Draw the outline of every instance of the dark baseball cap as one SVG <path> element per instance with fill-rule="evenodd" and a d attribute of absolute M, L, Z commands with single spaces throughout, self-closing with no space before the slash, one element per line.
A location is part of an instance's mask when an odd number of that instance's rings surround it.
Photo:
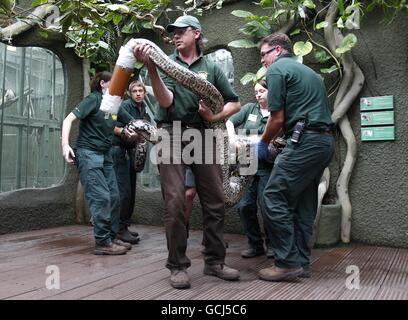
<path fill-rule="evenodd" d="M 182 28 L 191 27 L 195 29 L 201 30 L 201 26 L 199 21 L 196 17 L 188 15 L 184 15 L 177 18 L 174 23 L 170 24 L 166 27 L 167 32 L 173 32 L 175 28 Z"/>

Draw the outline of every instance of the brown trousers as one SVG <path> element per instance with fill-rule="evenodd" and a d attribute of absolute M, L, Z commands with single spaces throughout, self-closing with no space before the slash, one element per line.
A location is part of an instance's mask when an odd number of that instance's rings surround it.
<path fill-rule="evenodd" d="M 191 264 L 190 259 L 186 256 L 187 242 L 187 233 L 184 212 L 185 190 L 185 166 L 180 156 L 186 145 L 190 143 L 181 141 L 181 134 L 188 128 L 182 127 L 181 132 L 170 126 L 161 126 L 169 135 L 172 149 L 165 156 L 165 152 L 158 152 L 164 163 L 159 163 L 162 192 L 165 203 L 165 214 L 164 218 L 168 251 L 167 268 L 172 269 L 188 268 Z M 226 251 L 223 236 L 224 228 L 225 208 L 224 195 L 222 185 L 222 172 L 219 164 L 206 164 L 202 158 L 201 164 L 197 161 L 191 165 L 195 178 L 197 192 L 202 207 L 203 223 L 203 239 L 205 244 L 204 259 L 206 264 L 220 264 L 224 263 Z M 204 129 L 198 129 L 202 139 L 202 146 L 199 150 L 203 156 L 213 153 L 213 161 L 215 157 L 215 139 L 212 139 L 213 145 L 205 144 Z M 163 143 L 163 148 L 169 146 Z M 200 146 L 198 142 L 193 145 Z"/>

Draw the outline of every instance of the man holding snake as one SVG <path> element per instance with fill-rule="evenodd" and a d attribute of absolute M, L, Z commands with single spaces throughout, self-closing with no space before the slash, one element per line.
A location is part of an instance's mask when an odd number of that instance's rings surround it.
<path fill-rule="evenodd" d="M 226 248 L 223 236 L 225 212 L 225 201 L 223 192 L 221 166 L 216 162 L 215 141 L 208 143 L 204 138 L 204 121 L 211 123 L 221 121 L 240 110 L 240 103 L 237 95 L 229 83 L 225 75 L 215 64 L 204 57 L 200 45 L 202 38 L 200 21 L 192 16 L 186 15 L 178 18 L 174 23 L 167 26 L 167 31 L 173 34 L 173 41 L 176 47 L 174 54 L 170 56 L 170 59 L 203 77 L 214 85 L 222 95 L 225 104 L 222 111 L 215 114 L 192 92 L 170 78 L 165 76 L 161 77 L 155 65 L 149 58 L 150 45 L 144 44 L 138 44 L 134 49 L 134 54 L 137 59 L 144 62 L 149 74 L 154 94 L 160 106 L 155 116 L 158 127 L 167 132 L 170 138 L 171 151 L 166 159 L 159 164 L 162 191 L 165 203 L 165 226 L 168 250 L 168 257 L 166 266 L 171 272 L 170 282 L 173 287 L 179 289 L 190 288 L 190 281 L 186 269 L 191 266 L 190 259 L 186 256 L 187 242 L 186 226 L 184 217 L 185 175 L 185 165 L 178 155 L 182 154 L 183 148 L 191 141 L 182 141 L 181 137 L 184 131 L 193 128 L 200 132 L 202 144 L 201 161 L 195 161 L 190 165 L 196 180 L 197 192 L 199 196 L 203 211 L 203 236 L 205 244 L 204 257 L 205 263 L 204 274 L 215 276 L 225 280 L 239 280 L 239 271 L 225 265 Z M 181 135 L 174 129 L 176 124 L 181 126 Z M 206 163 L 209 154 L 213 159 L 211 164 Z"/>

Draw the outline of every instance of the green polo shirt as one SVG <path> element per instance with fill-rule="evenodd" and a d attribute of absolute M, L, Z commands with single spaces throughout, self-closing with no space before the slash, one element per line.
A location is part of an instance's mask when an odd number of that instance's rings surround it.
<path fill-rule="evenodd" d="M 257 130 L 259 135 L 263 133 L 269 116 L 263 116 L 261 112 L 260 107 L 258 103 L 248 103 L 243 106 L 239 112 L 231 116 L 229 119 L 234 125 L 235 128 L 241 126 L 241 129 L 246 129 L 245 134 L 250 134 L 250 130 Z"/>
<path fill-rule="evenodd" d="M 79 134 L 76 143 L 76 148 L 84 148 L 96 151 L 105 152 L 109 150 L 111 146 L 113 135 L 113 131 L 116 121 L 112 117 L 117 117 L 114 115 L 106 114 L 99 110 L 102 99 L 102 92 L 96 91 L 86 97 L 76 106 L 72 112 L 77 118 L 81 120 L 79 126 Z"/>
<path fill-rule="evenodd" d="M 229 119 L 234 125 L 235 128 L 241 126 L 241 128 L 246 130 L 245 134 L 249 134 L 252 132 L 249 130 L 257 130 L 258 135 L 261 135 L 263 132 L 267 123 L 268 116 L 263 116 L 261 112 L 259 103 L 248 103 L 243 106 L 239 112 L 231 116 Z M 270 169 L 274 166 L 264 161 L 259 161 L 258 166 L 258 170 L 265 169 L 272 170 Z"/>
<path fill-rule="evenodd" d="M 169 90 L 173 92 L 174 96 L 173 103 L 169 108 L 164 108 L 160 107 L 155 114 L 155 118 L 156 122 L 170 122 L 178 120 L 185 124 L 200 123 L 203 121 L 198 112 L 199 104 L 199 97 L 191 91 L 169 77 L 167 76 L 162 76 L 163 81 Z M 223 97 L 225 103 L 238 101 L 238 97 L 225 75 L 218 66 L 200 53 L 199 57 L 190 65 L 181 60 L 177 50 L 168 58 L 198 74 L 214 85 Z"/>
<path fill-rule="evenodd" d="M 130 121 L 134 119 L 146 119 L 146 111 L 145 104 L 142 102 L 140 110 L 137 106 L 136 102 L 132 99 L 128 99 L 123 101 L 118 112 L 118 116 L 116 124 L 116 127 L 123 127 Z M 120 145 L 125 146 L 125 145 L 119 136 L 114 135 L 113 140 L 113 145 Z"/>
<path fill-rule="evenodd" d="M 290 134 L 297 121 L 305 119 L 308 127 L 321 128 L 329 128 L 332 124 L 326 89 L 322 78 L 314 71 L 310 68 L 296 61 L 291 54 L 285 54 L 281 56 L 267 69 L 266 78 L 268 86 L 268 108 L 270 112 L 285 109 L 285 119 L 284 130 L 286 134 Z"/>

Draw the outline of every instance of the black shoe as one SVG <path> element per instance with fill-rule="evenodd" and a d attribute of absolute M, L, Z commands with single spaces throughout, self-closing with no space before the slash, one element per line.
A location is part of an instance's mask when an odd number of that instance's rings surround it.
<path fill-rule="evenodd" d="M 128 229 L 122 229 L 121 232 L 120 230 L 116 236 L 116 238 L 122 241 L 127 242 L 132 244 L 136 244 L 139 243 L 140 239 L 140 238 L 132 236 Z"/>
<path fill-rule="evenodd" d="M 129 225 L 125 225 L 124 227 L 122 226 L 121 225 L 120 230 L 119 232 L 123 231 L 125 229 L 134 237 L 138 237 L 139 235 L 139 233 L 135 231 L 131 231 L 129 228 Z"/>
<path fill-rule="evenodd" d="M 252 247 L 249 248 L 241 252 L 241 257 L 246 258 L 252 258 L 258 256 L 264 255 L 265 254 L 265 250 L 262 248 L 257 249 Z"/>
<path fill-rule="evenodd" d="M 138 237 L 139 235 L 139 233 L 137 232 L 132 231 L 128 229 L 129 233 L 134 237 Z"/>
<path fill-rule="evenodd" d="M 298 276 L 298 277 L 303 278 L 311 278 L 311 273 L 310 268 L 308 265 L 307 267 L 303 267 L 302 269 L 302 273 L 299 275 Z"/>

